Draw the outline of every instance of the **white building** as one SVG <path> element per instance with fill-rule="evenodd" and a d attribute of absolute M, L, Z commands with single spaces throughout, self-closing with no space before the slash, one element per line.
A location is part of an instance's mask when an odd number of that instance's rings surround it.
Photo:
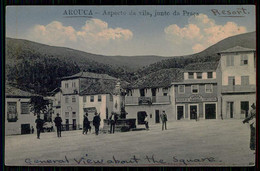
<path fill-rule="evenodd" d="M 220 76 L 219 83 L 219 92 L 220 92 L 219 96 L 221 99 L 221 113 L 223 116 L 223 118 L 245 118 L 248 114 L 250 110 L 250 106 L 254 103 L 256 103 L 256 58 L 255 49 L 251 49 L 237 46 L 226 50 L 219 53 L 221 56 L 220 60 L 220 64 L 218 70 Z"/>
<path fill-rule="evenodd" d="M 121 104 L 120 96 L 119 96 L 114 93 L 118 80 L 115 78 L 105 74 L 98 74 L 87 72 L 80 72 L 80 73 L 67 77 L 63 77 L 61 83 L 61 96 L 60 101 L 61 107 L 60 112 L 63 120 L 63 124 L 67 125 L 68 129 L 81 129 L 83 122 L 83 117 L 86 112 L 88 112 L 88 117 L 91 122 L 94 116 L 94 112 L 100 113 L 101 121 L 101 127 L 103 127 L 103 120 L 108 118 L 111 112 L 118 110 Z M 121 83 L 125 86 L 126 81 Z"/>
<path fill-rule="evenodd" d="M 36 131 L 36 128 L 35 123 L 36 117 L 31 111 L 30 113 L 30 109 L 29 102 L 31 97 L 36 95 L 19 89 L 11 86 L 10 85 L 6 85 L 5 90 L 5 135 L 24 134 L 29 134 L 30 132 L 30 128 L 33 126 Z"/>

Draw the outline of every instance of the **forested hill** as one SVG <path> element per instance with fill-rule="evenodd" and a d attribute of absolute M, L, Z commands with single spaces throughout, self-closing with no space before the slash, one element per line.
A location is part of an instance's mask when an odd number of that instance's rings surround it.
<path fill-rule="evenodd" d="M 119 78 L 125 81 L 131 82 L 148 74 L 162 69 L 173 68 L 183 68 L 185 65 L 196 62 L 202 62 L 217 61 L 220 57 L 216 54 L 223 50 L 236 46 L 240 46 L 250 48 L 256 48 L 256 33 L 252 32 L 227 38 L 199 53 L 185 56 L 181 56 L 168 58 L 155 56 L 136 56 L 132 57 L 120 56 L 116 57 L 97 55 L 71 49 L 67 48 L 50 46 L 25 40 L 6 38 L 6 54 L 5 58 L 6 62 L 6 81 L 23 90 L 31 89 L 35 93 L 44 95 L 48 92 L 59 86 L 60 82 L 59 78 L 66 76 L 72 75 L 81 71 L 87 71 L 97 73 L 107 74 L 114 77 Z"/>
<path fill-rule="evenodd" d="M 173 68 L 182 68 L 186 65 L 191 63 L 200 62 L 208 62 L 212 61 L 214 62 L 219 60 L 219 56 L 217 53 L 224 50 L 237 46 L 239 46 L 249 48 L 256 49 L 256 32 L 249 32 L 251 33 L 247 33 L 229 37 L 209 47 L 201 52 L 189 55 L 183 56 L 177 56 L 173 58 L 163 60 L 155 63 L 143 68 L 139 69 L 137 73 L 138 77 L 142 77 L 152 72 L 154 72 L 162 69 Z"/>
<path fill-rule="evenodd" d="M 92 61 L 107 65 L 126 68 L 127 70 L 132 71 L 139 69 L 141 67 L 146 66 L 153 63 L 158 62 L 164 59 L 168 59 L 171 57 L 153 56 L 154 55 L 146 56 L 107 56 L 89 53 L 69 48 L 52 46 L 21 39 L 6 38 L 7 49 L 9 49 L 8 53 L 8 58 L 16 58 L 18 52 L 19 50 L 19 54 L 23 54 L 27 55 L 29 53 L 40 54 L 44 56 L 53 57 L 57 58 L 61 60 L 72 60 L 77 63 L 86 62 Z"/>

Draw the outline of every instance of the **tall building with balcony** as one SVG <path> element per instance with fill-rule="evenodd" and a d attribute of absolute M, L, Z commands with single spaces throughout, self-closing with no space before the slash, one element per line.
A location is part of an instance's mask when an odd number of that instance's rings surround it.
<path fill-rule="evenodd" d="M 125 97 L 125 107 L 127 114 L 128 112 L 127 118 L 136 118 L 137 125 L 141 125 L 144 124 L 145 115 L 148 115 L 149 123 L 153 124 L 160 123 L 160 115 L 164 110 L 168 116 L 168 120 L 175 120 L 176 116 L 175 115 L 175 98 L 174 89 L 171 85 L 172 83 L 177 81 L 182 80 L 183 75 L 181 70 L 172 68 L 173 69 L 164 69 L 157 72 L 152 73 L 140 79 L 133 83 L 128 87 L 126 96 Z"/>
<path fill-rule="evenodd" d="M 221 99 L 221 115 L 225 118 L 244 118 L 248 116 L 252 103 L 256 103 L 256 58 L 255 49 L 251 49 L 238 46 L 231 48 L 226 50 L 219 53 L 220 55 L 220 64 L 218 70 L 220 76 L 219 83 L 219 96 Z"/>
<path fill-rule="evenodd" d="M 180 119 L 190 120 L 199 118 L 200 119 L 218 119 L 218 109 L 217 78 L 216 69 L 217 71 L 218 62 L 206 62 L 202 63 L 195 63 L 187 65 L 184 69 L 183 74 L 183 80 L 176 82 L 172 82 L 174 89 L 176 109 L 176 120 L 182 120 Z"/>

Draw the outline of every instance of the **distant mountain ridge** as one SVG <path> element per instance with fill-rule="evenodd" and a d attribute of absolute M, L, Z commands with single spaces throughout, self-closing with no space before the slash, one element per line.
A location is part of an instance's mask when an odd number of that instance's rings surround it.
<path fill-rule="evenodd" d="M 171 57 L 165 57 L 152 55 L 140 56 L 107 56 L 89 53 L 78 50 L 73 49 L 64 47 L 51 46 L 49 45 L 38 43 L 27 40 L 22 39 L 6 38 L 6 43 L 8 47 L 12 46 L 12 49 L 19 49 L 24 51 L 42 54 L 46 54 L 46 56 L 50 56 L 58 58 L 66 59 L 70 60 L 71 59 L 78 63 L 80 63 L 83 61 L 91 60 L 100 63 L 107 65 L 125 67 L 129 69 L 130 70 L 135 70 L 141 67 L 160 61 L 164 59 L 168 59 Z M 12 57 L 11 56 L 7 54 L 8 57 Z M 149 58 L 149 60 L 146 59 Z"/>

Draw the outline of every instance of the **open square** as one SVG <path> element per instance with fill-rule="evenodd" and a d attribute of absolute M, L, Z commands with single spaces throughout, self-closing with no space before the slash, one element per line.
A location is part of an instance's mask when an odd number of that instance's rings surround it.
<path fill-rule="evenodd" d="M 46 133 L 41 133 L 41 139 L 37 139 L 35 134 L 11 136 L 6 136 L 5 144 L 5 160 L 7 165 L 71 165 L 75 166 L 106 165 L 110 166 L 114 165 L 127 166 L 156 165 L 160 166 L 164 165 L 175 166 L 232 166 L 255 165 L 254 152 L 250 150 L 249 145 L 250 132 L 249 128 L 246 124 L 242 124 L 242 120 L 200 120 L 198 121 L 189 121 L 169 122 L 165 131 L 161 131 L 161 124 L 152 125 L 149 131 L 134 131 L 122 133 L 108 134 L 100 134 L 97 136 L 92 133 L 84 136 L 80 130 L 62 132 L 62 138 L 56 138 L 56 132 Z"/>

